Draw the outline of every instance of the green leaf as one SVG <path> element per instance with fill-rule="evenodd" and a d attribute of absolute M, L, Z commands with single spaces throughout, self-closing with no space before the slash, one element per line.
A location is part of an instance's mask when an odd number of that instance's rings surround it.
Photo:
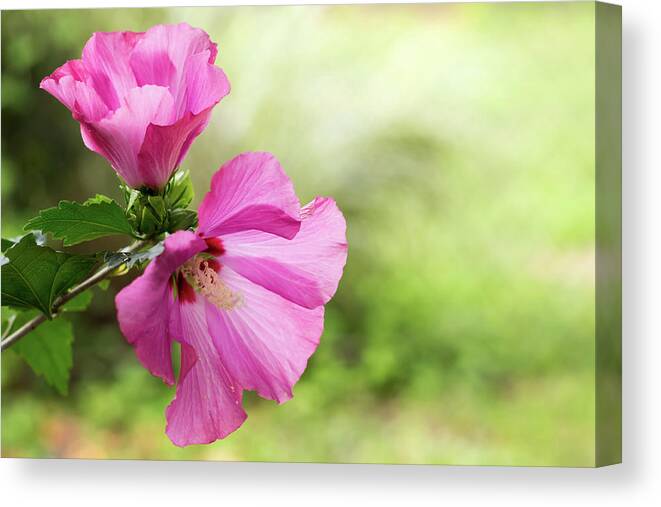
<path fill-rule="evenodd" d="M 170 212 L 168 232 L 172 233 L 178 230 L 186 230 L 195 227 L 198 222 L 198 216 L 196 212 L 192 210 L 182 209 L 175 209 Z"/>
<path fill-rule="evenodd" d="M 120 185 L 120 188 L 123 190 L 126 204 L 127 211 L 130 211 L 139 197 L 141 193 L 137 190 L 132 188 L 125 185 Z"/>
<path fill-rule="evenodd" d="M 111 198 L 107 196 L 101 194 L 97 194 L 93 197 L 90 197 L 82 204 L 86 206 L 101 203 L 115 203 L 115 201 Z"/>
<path fill-rule="evenodd" d="M 93 298 L 93 293 L 91 289 L 88 289 L 75 297 L 60 307 L 61 311 L 73 312 L 77 312 L 86 310 L 89 306 Z"/>
<path fill-rule="evenodd" d="M 194 191 L 191 179 L 188 171 L 177 171 L 167 184 L 165 194 L 167 202 L 170 208 L 185 208 L 189 206 L 194 197 Z"/>
<path fill-rule="evenodd" d="M 68 246 L 106 236 L 115 235 L 134 235 L 124 211 L 116 202 L 105 196 L 97 195 L 96 197 L 89 199 L 82 204 L 69 201 L 61 201 L 57 207 L 41 210 L 38 216 L 32 219 L 24 226 L 24 230 L 40 230 L 45 233 L 51 233 L 56 239 L 62 239 L 64 245 Z"/>
<path fill-rule="evenodd" d="M 33 235 L 27 235 L 4 253 L 8 262 L 1 267 L 1 289 L 2 304 L 22 308 L 35 308 L 51 317 L 53 303 L 56 298 L 87 277 L 97 263 L 96 257 L 87 255 L 74 255 L 55 251 L 48 247 L 36 245 Z"/>
<path fill-rule="evenodd" d="M 17 244 L 20 240 L 26 236 L 33 236 L 34 240 L 37 245 L 42 246 L 46 244 L 46 239 L 45 235 L 40 232 L 42 231 L 34 230 L 24 235 L 12 238 L 1 238 L 1 250 L 3 253 L 8 249 Z"/>
<path fill-rule="evenodd" d="M 10 333 L 12 329 L 15 329 L 14 323 L 17 316 L 17 311 L 13 309 L 6 307 L 2 307 L 0 313 L 1 333 L 3 337 L 4 337 Z"/>
<path fill-rule="evenodd" d="M 162 196 L 148 196 L 147 199 L 148 204 L 150 207 L 153 214 L 158 218 L 159 222 L 163 222 L 163 221 L 167 214 L 166 204 Z"/>
<path fill-rule="evenodd" d="M 41 376 L 62 395 L 67 394 L 70 372 L 73 362 L 72 346 L 73 340 L 72 323 L 62 318 L 46 321 L 12 345 L 12 349 L 27 362 L 36 374 Z M 34 311 L 18 313 L 14 325 L 16 329 L 23 325 L 38 314 Z"/>
<path fill-rule="evenodd" d="M 94 295 L 94 291 L 90 288 L 81 293 L 60 307 L 58 311 L 75 312 L 85 311 L 90 305 Z M 94 286 L 102 291 L 106 291 L 110 283 L 110 279 L 103 279 Z"/>
<path fill-rule="evenodd" d="M 122 186 L 126 203 L 126 216 L 137 237 L 156 237 L 166 232 L 172 232 L 193 227 L 197 222 L 197 215 L 194 211 L 185 209 L 192 202 L 194 194 L 191 180 L 187 171 L 178 171 L 171 177 L 164 190 L 160 192 L 145 188 L 137 190 Z"/>
<path fill-rule="evenodd" d="M 1 238 L 1 251 L 3 252 L 12 247 L 15 243 L 15 241 L 10 240 L 12 239 Z"/>

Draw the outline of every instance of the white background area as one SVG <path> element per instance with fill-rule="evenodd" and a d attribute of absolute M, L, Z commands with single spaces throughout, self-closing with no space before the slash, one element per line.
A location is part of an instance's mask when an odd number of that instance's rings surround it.
<path fill-rule="evenodd" d="M 661 3 L 657 0 L 622 0 L 623 10 L 623 152 L 624 398 L 624 464 L 600 469 L 551 469 L 484 467 L 323 465 L 191 462 L 44 460 L 0 459 L 0 506 L 13 507 L 27 505 L 144 506 L 176 504 L 180 506 L 270 505 L 386 505 L 509 506 L 551 506 L 598 505 L 602 506 L 661 505 L 661 336 L 659 291 L 661 250 L 661 156 L 660 100 L 661 92 Z M 175 6 L 186 5 L 241 5 L 241 1 L 94 1 L 0 0 L 2 9 L 14 8 Z M 273 4 L 286 2 L 246 1 L 250 4 Z"/>

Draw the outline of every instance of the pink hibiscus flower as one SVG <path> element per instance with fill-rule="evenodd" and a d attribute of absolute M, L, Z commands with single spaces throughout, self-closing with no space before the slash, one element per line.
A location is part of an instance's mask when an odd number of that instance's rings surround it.
<path fill-rule="evenodd" d="M 332 198 L 318 197 L 301 209 L 291 182 L 275 158 L 267 153 L 245 153 L 225 164 L 212 178 L 211 189 L 199 207 L 199 227 L 196 233 L 180 230 L 166 238 L 164 252 L 150 263 L 145 272 L 117 295 L 116 306 L 121 332 L 134 347 L 138 358 L 147 369 L 170 385 L 174 383 L 171 349 L 173 339 L 181 344 L 181 366 L 175 400 L 166 409 L 167 434 L 176 445 L 208 443 L 226 436 L 238 428 L 246 418 L 241 402 L 243 390 L 255 390 L 260 396 L 282 403 L 292 398 L 292 390 L 317 346 L 323 329 L 324 306 L 336 291 L 347 256 L 344 218 Z"/>
<path fill-rule="evenodd" d="M 205 32 L 183 23 L 176 25 L 156 25 L 144 33 L 126 32 L 95 33 L 84 46 L 81 59 L 69 61 L 42 80 L 40 87 L 54 96 L 67 107 L 80 124 L 83 141 L 89 149 L 105 157 L 128 185 L 137 188 L 144 186 L 159 189 L 165 185 L 184 157 L 193 141 L 207 125 L 212 109 L 231 89 L 223 70 L 214 65 L 218 49 Z"/>

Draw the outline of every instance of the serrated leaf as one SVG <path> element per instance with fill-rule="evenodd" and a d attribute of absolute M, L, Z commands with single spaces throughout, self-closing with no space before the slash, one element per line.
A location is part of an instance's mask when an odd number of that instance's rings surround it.
<path fill-rule="evenodd" d="M 97 263 L 97 259 L 93 256 L 83 255 L 74 255 L 55 251 L 48 247 L 36 245 L 33 235 L 28 235 L 6 251 L 5 256 L 10 261 L 1 267 L 2 305 L 12 306 L 22 308 L 36 308 L 50 317 L 53 303 L 57 297 L 87 277 Z"/>
<path fill-rule="evenodd" d="M 116 202 L 105 196 L 99 195 L 82 203 L 67 201 L 61 201 L 56 207 L 40 210 L 39 215 L 26 223 L 23 230 L 39 230 L 45 233 L 49 233 L 58 239 L 62 239 L 64 245 L 68 246 L 110 235 L 133 235 L 132 229 L 123 209 Z"/>
<path fill-rule="evenodd" d="M 25 360 L 37 375 L 41 376 L 62 395 L 67 394 L 70 372 L 73 362 L 72 346 L 73 340 L 72 324 L 61 317 L 54 320 L 46 321 L 16 342 L 11 349 Z M 18 312 L 14 328 L 18 328 L 37 315 L 36 311 Z"/>

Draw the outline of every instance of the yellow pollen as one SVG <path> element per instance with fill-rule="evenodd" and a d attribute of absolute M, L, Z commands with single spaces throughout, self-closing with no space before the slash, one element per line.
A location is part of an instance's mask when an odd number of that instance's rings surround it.
<path fill-rule="evenodd" d="M 203 295 L 209 301 L 217 307 L 226 310 L 230 310 L 234 308 L 240 303 L 242 299 L 240 294 L 232 292 L 230 288 L 222 282 L 218 274 L 209 264 L 208 260 L 202 260 L 197 257 L 185 263 L 182 267 L 182 273 L 195 290 Z"/>

